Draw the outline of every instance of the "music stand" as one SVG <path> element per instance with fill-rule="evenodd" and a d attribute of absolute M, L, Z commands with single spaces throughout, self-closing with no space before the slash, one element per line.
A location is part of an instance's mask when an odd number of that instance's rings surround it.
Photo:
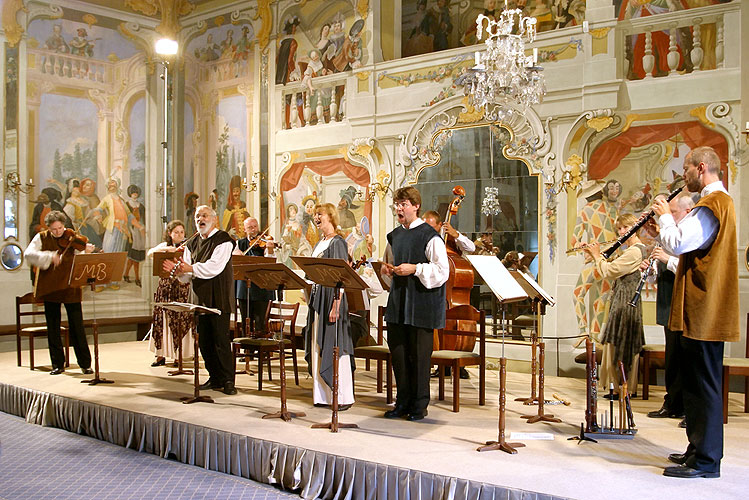
<path fill-rule="evenodd" d="M 294 262 L 304 271 L 308 279 L 320 285 L 336 289 L 336 299 L 340 298 L 341 289 L 357 290 L 359 291 L 367 289 L 367 285 L 345 260 L 307 257 L 291 257 Z M 337 344 L 337 333 L 340 322 L 336 319 L 336 340 L 333 350 L 333 387 L 331 387 L 333 401 L 331 422 L 326 424 L 314 424 L 311 428 L 327 428 L 337 433 L 339 428 L 358 428 L 357 424 L 346 424 L 338 422 L 338 380 L 339 358 L 339 348 Z"/>
<path fill-rule="evenodd" d="M 154 262 L 152 271 L 152 275 L 156 277 L 178 279 L 171 274 L 171 272 L 164 271 L 163 266 L 165 260 L 172 260 L 176 262 L 177 259 L 182 257 L 184 253 L 184 248 L 176 251 L 172 251 L 154 252 L 153 255 Z M 183 336 L 181 336 L 178 345 L 174 347 L 178 350 L 177 370 L 172 370 L 167 372 L 169 376 L 182 375 L 180 374 L 192 375 L 194 371 L 184 369 L 183 364 L 183 352 L 182 348 L 183 340 Z M 165 343 L 165 338 L 161 340 Z"/>
<path fill-rule="evenodd" d="M 102 285 L 122 279 L 127 253 L 122 251 L 115 253 L 102 253 L 90 254 L 82 253 L 74 256 L 70 277 L 67 284 L 71 287 L 82 287 L 86 285 L 91 286 L 92 293 L 97 285 Z M 100 383 L 110 384 L 115 382 L 99 377 L 98 332 L 98 325 L 96 316 L 95 303 L 96 293 L 92 294 L 93 313 L 94 365 L 94 378 L 80 381 L 92 385 L 96 385 Z"/>
<path fill-rule="evenodd" d="M 245 270 L 244 278 L 249 281 L 264 289 L 277 291 L 277 301 L 282 302 L 284 289 L 305 289 L 309 286 L 305 280 L 300 277 L 284 264 L 275 262 L 271 264 L 255 264 L 243 266 Z M 283 333 L 283 320 L 281 320 L 280 332 L 272 332 L 278 335 L 280 371 L 279 375 L 281 386 L 280 396 L 281 400 L 281 411 L 262 416 L 263 419 L 272 418 L 279 418 L 288 422 L 293 418 L 306 416 L 305 412 L 289 412 L 287 408 L 285 357 L 285 353 Z M 291 342 L 294 342 L 294 332 L 291 330 Z M 278 324 L 272 325 L 269 322 L 269 326 L 278 326 Z"/>
<path fill-rule="evenodd" d="M 533 329 L 531 335 L 531 347 L 532 351 L 531 362 L 531 395 L 527 398 L 516 398 L 516 401 L 521 401 L 527 405 L 531 405 L 535 402 L 538 402 L 539 408 L 539 417 L 545 417 L 540 420 L 554 422 L 560 421 L 553 418 L 553 415 L 544 416 L 543 407 L 545 403 L 543 394 L 545 351 L 545 345 L 541 350 L 542 357 L 539 368 L 537 360 L 538 334 L 538 328 L 539 316 L 545 314 L 545 309 L 547 305 L 554 306 L 556 302 L 528 273 L 513 270 L 509 273 L 520 285 L 530 298 L 534 314 L 534 318 Z M 536 416 L 525 415 L 521 418 L 528 418 L 530 424 L 539 421 L 534 418 Z M 538 377 L 539 396 L 536 395 L 536 378 L 538 372 Z"/>
<path fill-rule="evenodd" d="M 243 255 L 233 254 L 231 259 L 234 280 L 239 281 L 244 281 L 247 288 L 246 293 L 246 311 L 250 321 L 246 321 L 247 318 L 242 317 L 244 335 L 250 337 L 250 332 L 255 330 L 256 326 L 252 322 L 251 307 L 252 301 L 250 295 L 250 289 L 251 285 L 250 280 L 246 277 L 245 273 L 247 265 L 256 264 L 272 264 L 276 263 L 276 257 L 269 257 L 249 255 Z M 235 335 L 236 331 L 236 310 L 235 312 Z"/>
<path fill-rule="evenodd" d="M 504 266 L 497 264 L 497 258 L 493 256 L 468 255 L 466 257 L 483 279 L 502 306 L 502 354 L 500 360 L 499 379 L 499 402 L 498 437 L 497 441 L 487 441 L 485 446 L 477 448 L 478 452 L 500 450 L 510 454 L 517 454 L 516 448 L 526 446 L 522 443 L 508 443 L 505 438 L 506 388 L 506 365 L 505 348 L 506 326 L 506 312 L 507 304 L 524 300 L 528 297 L 524 290 L 512 277 Z"/>
<path fill-rule="evenodd" d="M 186 396 L 180 398 L 184 404 L 189 404 L 197 402 L 203 402 L 214 403 L 213 399 L 209 396 L 204 396 L 200 395 L 199 382 L 199 364 L 198 355 L 199 349 L 198 316 L 201 314 L 221 314 L 220 310 L 198 305 L 197 304 L 177 302 L 161 302 L 154 305 L 176 312 L 191 312 L 193 316 L 194 359 L 194 394 L 191 398 Z"/>

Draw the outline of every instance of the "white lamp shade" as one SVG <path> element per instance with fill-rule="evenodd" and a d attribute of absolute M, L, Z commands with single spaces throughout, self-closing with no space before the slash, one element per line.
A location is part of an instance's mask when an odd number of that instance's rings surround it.
<path fill-rule="evenodd" d="M 167 38 L 163 38 L 158 40 L 155 44 L 155 50 L 157 54 L 166 56 L 173 55 L 177 54 L 178 50 L 178 42 Z"/>

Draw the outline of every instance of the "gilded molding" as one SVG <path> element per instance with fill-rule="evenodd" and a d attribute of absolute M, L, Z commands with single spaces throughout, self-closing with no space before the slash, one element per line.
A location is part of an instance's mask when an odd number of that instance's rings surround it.
<path fill-rule="evenodd" d="M 484 115 L 485 108 L 483 107 L 478 109 L 470 103 L 467 96 L 464 96 L 461 101 L 466 111 L 465 112 L 461 111 L 458 116 L 457 123 L 467 124 L 474 123 L 481 121 Z"/>
<path fill-rule="evenodd" d="M 597 116 L 587 120 L 586 125 L 590 128 L 594 129 L 599 133 L 603 130 L 609 127 L 613 122 L 613 118 L 610 116 Z"/>
<path fill-rule="evenodd" d="M 359 15 L 362 19 L 366 19 L 368 15 L 369 7 L 369 0 L 358 0 L 356 7 L 356 9 Z"/>
<path fill-rule="evenodd" d="M 704 124 L 712 128 L 715 128 L 715 123 L 708 119 L 707 114 L 707 106 L 700 106 L 695 108 L 690 109 L 689 115 L 694 117 Z"/>
<path fill-rule="evenodd" d="M 154 16 L 158 13 L 161 13 L 161 22 L 155 29 L 155 31 L 173 40 L 177 40 L 181 27 L 179 21 L 179 17 L 184 16 L 194 11 L 195 5 L 187 0 L 125 0 L 125 5 L 133 10 L 144 14 L 148 16 Z"/>
<path fill-rule="evenodd" d="M 28 11 L 24 6 L 22 0 L 4 0 L 2 7 L 2 25 L 5 37 L 10 47 L 15 47 L 20 41 L 25 30 L 17 21 L 17 13 L 22 12 L 27 13 Z"/>
<path fill-rule="evenodd" d="M 270 6 L 273 0 L 257 0 L 257 10 L 255 14 L 252 18 L 253 22 L 259 19 L 261 20 L 261 27 L 257 34 L 257 39 L 260 47 L 263 51 L 268 46 L 272 29 L 273 20 L 272 13 Z"/>
<path fill-rule="evenodd" d="M 590 31 L 591 38 L 598 39 L 606 38 L 608 34 L 611 30 L 611 27 L 606 27 L 602 28 L 599 28 L 591 30 Z"/>

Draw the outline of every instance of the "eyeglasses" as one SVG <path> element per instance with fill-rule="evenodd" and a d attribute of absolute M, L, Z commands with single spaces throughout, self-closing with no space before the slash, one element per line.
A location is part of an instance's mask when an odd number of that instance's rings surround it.
<path fill-rule="evenodd" d="M 404 201 L 400 202 L 396 202 L 393 204 L 394 208 L 399 209 L 403 209 L 411 205 L 410 201 Z"/>

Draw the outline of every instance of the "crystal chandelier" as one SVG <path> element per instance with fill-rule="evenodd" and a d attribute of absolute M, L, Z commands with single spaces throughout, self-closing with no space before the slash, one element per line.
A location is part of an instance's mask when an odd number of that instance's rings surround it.
<path fill-rule="evenodd" d="M 496 20 L 481 13 L 477 18 L 477 40 L 485 39 L 486 50 L 475 52 L 475 66 L 469 70 L 470 74 L 463 89 L 475 108 L 514 101 L 525 108 L 540 103 L 545 93 L 545 82 L 542 73 L 543 68 L 537 65 L 537 48 L 533 49 L 532 55 L 526 55 L 526 43 L 532 43 L 536 35 L 536 18 L 523 16 L 521 9 L 509 9 L 505 0 L 505 8 Z"/>
<path fill-rule="evenodd" d="M 485 215 L 497 215 L 501 211 L 498 198 L 498 188 L 494 187 L 485 187 L 485 196 L 482 202 L 481 212 Z"/>

